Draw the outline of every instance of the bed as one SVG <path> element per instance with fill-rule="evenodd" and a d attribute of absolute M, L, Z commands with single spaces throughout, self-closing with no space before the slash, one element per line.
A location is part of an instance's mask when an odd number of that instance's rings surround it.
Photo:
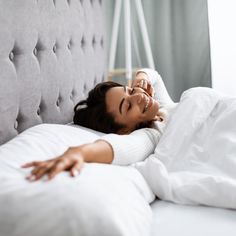
<path fill-rule="evenodd" d="M 96 84 L 106 79 L 106 41 L 102 7 L 103 0 L 0 0 L 0 145 L 0 236 L 18 236 L 29 235 L 38 236 L 49 235 L 53 236 L 78 235 L 84 236 L 103 235 L 141 236 L 150 235 L 220 235 L 224 234 L 230 236 L 236 234 L 236 211 L 200 206 L 183 206 L 155 199 L 154 195 L 141 174 L 133 167 L 125 167 L 97 164 L 87 164 L 79 176 L 72 179 L 67 172 L 60 174 L 55 180 L 48 182 L 44 180 L 30 184 L 25 178 L 30 171 L 19 167 L 24 163 L 33 160 L 44 160 L 59 155 L 70 146 L 94 141 L 104 134 L 71 124 L 74 105 L 80 100 L 86 97 L 88 91 Z"/>

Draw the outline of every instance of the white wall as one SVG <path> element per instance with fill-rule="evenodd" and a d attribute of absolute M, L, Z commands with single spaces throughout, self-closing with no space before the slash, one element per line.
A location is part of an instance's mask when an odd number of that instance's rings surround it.
<path fill-rule="evenodd" d="M 212 84 L 215 89 L 222 92 L 226 93 L 230 95 L 236 96 L 236 0 L 208 0 L 209 25 L 210 35 L 211 51 L 212 73 Z"/>

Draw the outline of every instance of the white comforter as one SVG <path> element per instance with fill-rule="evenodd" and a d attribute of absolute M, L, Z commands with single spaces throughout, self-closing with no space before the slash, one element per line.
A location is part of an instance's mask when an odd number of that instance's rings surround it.
<path fill-rule="evenodd" d="M 164 133 L 153 154 L 142 163 L 138 163 L 136 166 L 145 177 L 155 194 L 162 199 L 183 204 L 199 204 L 236 209 L 236 107 L 236 98 L 231 98 L 223 96 L 208 88 L 196 88 L 185 91 L 182 96 L 179 104 L 170 119 Z"/>

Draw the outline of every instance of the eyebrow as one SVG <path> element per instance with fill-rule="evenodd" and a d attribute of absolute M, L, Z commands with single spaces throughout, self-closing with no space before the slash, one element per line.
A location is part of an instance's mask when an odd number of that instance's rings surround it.
<path fill-rule="evenodd" d="M 119 107 L 119 111 L 121 115 L 122 113 L 122 106 L 124 102 L 125 98 L 123 98 L 120 103 Z M 124 90 L 125 94 L 126 92 L 126 86 L 123 86 Z"/>

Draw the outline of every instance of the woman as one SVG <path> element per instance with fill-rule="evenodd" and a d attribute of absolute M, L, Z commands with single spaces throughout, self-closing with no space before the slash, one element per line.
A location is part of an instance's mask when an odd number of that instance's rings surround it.
<path fill-rule="evenodd" d="M 236 166 L 236 128 L 235 124 L 236 114 L 236 99 L 220 94 L 209 88 L 192 88 L 183 93 L 178 106 L 171 100 L 159 75 L 151 69 L 138 71 L 132 88 L 122 86 L 118 84 L 108 83 L 98 85 L 89 95 L 88 99 L 80 103 L 75 110 L 75 122 L 96 129 L 100 127 L 102 132 L 115 132 L 106 135 L 94 143 L 70 148 L 62 155 L 51 160 L 26 164 L 24 167 L 34 167 L 28 180 L 38 180 L 45 174 L 50 179 L 62 171 L 69 170 L 72 176 L 78 174 L 82 167 L 84 162 L 93 162 L 123 165 L 135 164 L 133 165 L 142 175 L 154 194 L 164 200 L 184 204 L 199 204 L 236 209 L 236 176 L 235 172 Z M 156 91 L 156 100 L 151 94 Z M 147 128 L 137 129 L 141 127 L 153 127 L 154 129 Z M 88 122 L 90 117 L 94 120 Z"/>
<path fill-rule="evenodd" d="M 48 175 L 48 179 L 52 179 L 56 175 L 62 171 L 66 170 L 70 171 L 71 176 L 76 176 L 82 168 L 84 162 L 111 163 L 122 165 L 127 165 L 142 160 L 154 151 L 155 142 L 157 143 L 165 127 L 169 115 L 176 105 L 171 99 L 160 76 L 156 71 L 149 69 L 142 69 L 137 72 L 131 88 L 112 82 L 101 83 L 91 90 L 87 99 L 78 103 L 75 108 L 74 123 L 106 133 L 114 133 L 106 135 L 97 141 L 93 143 L 70 148 L 60 156 L 47 161 L 26 163 L 23 168 L 34 167 L 27 179 L 31 181 L 38 180 L 44 175 Z M 135 149 L 136 155 L 129 154 Z M 156 129 L 138 129 L 147 127 Z M 119 144 L 122 149 L 119 148 Z"/>

